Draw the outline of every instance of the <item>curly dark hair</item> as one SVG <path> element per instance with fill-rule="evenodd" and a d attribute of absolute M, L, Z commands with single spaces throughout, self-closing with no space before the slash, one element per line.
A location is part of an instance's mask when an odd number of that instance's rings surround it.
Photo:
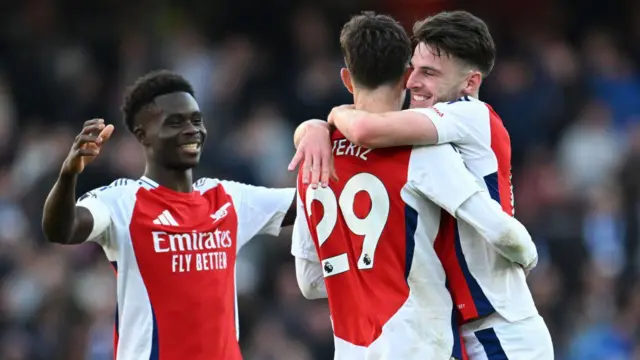
<path fill-rule="evenodd" d="M 156 97 L 167 94 L 177 92 L 185 92 L 190 94 L 195 97 L 195 94 L 192 85 L 182 76 L 174 72 L 167 70 L 159 70 L 150 72 L 139 78 L 132 86 L 127 89 L 121 110 L 123 114 L 125 123 L 129 131 L 133 132 L 135 125 L 134 121 L 137 114 L 145 107 L 153 103 Z"/>
<path fill-rule="evenodd" d="M 341 48 L 347 67 L 356 83 L 367 88 L 375 88 L 382 85 L 398 81 L 405 72 L 411 56 L 411 41 L 404 28 L 390 16 L 376 14 L 372 12 L 364 12 L 360 15 L 353 16 L 344 26 L 341 32 L 340 39 Z"/>
<path fill-rule="evenodd" d="M 496 54 L 495 44 L 488 27 L 484 21 L 468 12 L 464 11 L 440 12 L 439 13 L 416 23 L 413 29 L 415 43 L 423 42 L 433 48 L 435 55 L 439 56 L 443 53 L 461 60 L 465 63 L 476 68 L 485 76 L 489 75 L 494 66 Z"/>

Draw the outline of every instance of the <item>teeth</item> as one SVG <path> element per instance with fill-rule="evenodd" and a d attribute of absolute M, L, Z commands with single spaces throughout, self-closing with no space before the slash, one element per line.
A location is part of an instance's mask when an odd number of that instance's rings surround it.
<path fill-rule="evenodd" d="M 423 101 L 427 100 L 427 97 L 426 96 L 416 95 L 415 94 L 411 97 L 413 97 L 413 100 L 418 101 Z"/>
<path fill-rule="evenodd" d="M 199 145 L 196 143 L 192 143 L 194 144 L 190 144 L 182 145 L 181 147 L 186 150 L 190 150 L 192 151 L 197 150 Z"/>

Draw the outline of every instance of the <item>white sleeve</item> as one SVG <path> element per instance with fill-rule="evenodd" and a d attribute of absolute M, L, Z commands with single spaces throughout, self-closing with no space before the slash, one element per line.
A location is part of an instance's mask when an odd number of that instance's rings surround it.
<path fill-rule="evenodd" d="M 494 201 L 486 192 L 478 192 L 465 201 L 458 209 L 455 215 L 457 218 L 469 224 L 485 238 L 495 250 L 507 259 L 511 261 L 519 264 L 529 270 L 534 267 L 537 262 L 538 256 L 536 247 L 530 235 L 524 226 L 519 221 L 505 213 L 498 202 Z"/>
<path fill-rule="evenodd" d="M 322 269 L 320 262 L 313 261 L 306 259 L 296 257 L 295 262 L 297 283 L 304 297 L 308 299 L 312 299 L 327 298 L 327 292 Z"/>
<path fill-rule="evenodd" d="M 296 198 L 297 213 L 293 228 L 291 253 L 294 257 L 308 260 L 316 262 L 319 262 L 319 260 L 314 242 L 313 241 L 312 237 L 306 216 L 304 206 L 298 194 Z"/>
<path fill-rule="evenodd" d="M 93 227 L 91 233 L 85 241 L 92 241 L 104 246 L 108 246 L 110 241 L 110 235 L 109 230 L 112 222 L 111 211 L 108 205 L 108 201 L 102 197 L 102 193 L 107 187 L 90 191 L 79 198 L 76 205 L 86 208 L 91 214 L 93 218 Z"/>
<path fill-rule="evenodd" d="M 256 235 L 265 234 L 276 236 L 280 233 L 282 222 L 294 199 L 295 192 L 294 188 L 277 189 L 255 186 L 229 181 L 220 181 L 225 190 L 232 198 L 238 217 L 239 226 L 238 243 L 238 249 Z"/>
<path fill-rule="evenodd" d="M 438 140 L 437 144 L 450 143 L 463 143 L 469 140 L 472 133 L 479 131 L 483 125 L 479 118 L 488 116 L 488 110 L 482 102 L 466 100 L 463 98 L 457 101 L 448 103 L 440 103 L 428 108 L 415 108 L 404 110 L 416 112 L 427 116 L 433 123 L 438 133 Z"/>
<path fill-rule="evenodd" d="M 437 204 L 448 212 L 454 215 L 460 206 L 473 195 L 484 190 L 466 168 L 461 156 L 450 144 L 414 147 L 410 159 L 408 187 Z"/>
<path fill-rule="evenodd" d="M 327 295 L 321 263 L 317 254 L 316 248 L 309 228 L 305 210 L 299 194 L 297 194 L 296 199 L 297 215 L 293 227 L 291 254 L 295 257 L 296 275 L 298 285 L 303 295 L 308 299 L 315 299 L 328 297 Z"/>

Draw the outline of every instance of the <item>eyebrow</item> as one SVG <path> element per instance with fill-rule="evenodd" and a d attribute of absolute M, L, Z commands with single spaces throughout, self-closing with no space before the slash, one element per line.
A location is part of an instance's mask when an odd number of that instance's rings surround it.
<path fill-rule="evenodd" d="M 186 112 L 181 112 L 169 113 L 167 114 L 167 118 L 173 117 L 177 117 L 186 118 L 195 115 L 202 115 L 201 111 L 197 110 L 196 111 Z"/>

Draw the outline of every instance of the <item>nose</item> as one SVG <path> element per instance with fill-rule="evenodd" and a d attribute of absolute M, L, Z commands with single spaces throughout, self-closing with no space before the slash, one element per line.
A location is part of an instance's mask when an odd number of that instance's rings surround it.
<path fill-rule="evenodd" d="M 407 81 L 407 88 L 412 90 L 417 89 L 419 88 L 421 84 L 420 83 L 417 78 L 418 78 L 417 73 L 414 69 L 410 74 Z"/>
<path fill-rule="evenodd" d="M 182 133 L 185 134 L 191 135 L 199 133 L 198 132 L 198 127 L 194 125 L 191 121 L 186 121 L 184 127 L 183 125 Z"/>

